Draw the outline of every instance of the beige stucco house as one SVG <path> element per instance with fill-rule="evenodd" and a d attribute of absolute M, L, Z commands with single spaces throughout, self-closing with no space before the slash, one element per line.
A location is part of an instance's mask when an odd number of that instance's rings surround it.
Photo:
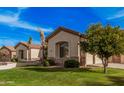
<path fill-rule="evenodd" d="M 89 54 L 90 53 L 84 53 L 80 51 L 80 42 L 84 40 L 86 40 L 84 35 L 83 35 L 78 32 L 62 27 L 57 28 L 52 34 L 50 34 L 46 39 L 46 41 L 48 45 L 48 58 L 54 59 L 57 63 L 62 64 L 63 64 L 65 60 L 70 59 L 74 59 L 79 61 L 80 63 L 80 65 L 84 65 L 84 64 L 88 65 L 97 63 L 101 63 L 101 61 L 97 56 Z"/>
<path fill-rule="evenodd" d="M 46 38 L 46 41 L 48 45 L 48 58 L 56 60 L 54 61 L 60 64 L 63 64 L 65 60 L 70 59 L 74 59 L 79 61 L 80 63 L 80 65 L 84 65 L 85 63 L 85 65 L 96 64 L 102 63 L 102 62 L 96 55 L 92 55 L 88 53 L 84 53 L 80 51 L 80 42 L 84 40 L 86 40 L 85 37 L 85 35 L 81 34 L 80 33 L 63 27 L 60 27 L 58 28 Z M 112 56 L 109 60 L 110 63 L 124 63 L 124 55 L 119 55 L 121 56 Z"/>
<path fill-rule="evenodd" d="M 16 57 L 16 51 L 14 47 L 12 46 L 5 46 L 1 47 L 0 51 L 4 52 L 10 55 L 10 59 L 12 59 L 15 55 Z"/>
<path fill-rule="evenodd" d="M 33 60 L 39 60 L 40 47 L 41 49 L 40 45 L 30 44 L 29 44 L 25 42 L 19 42 L 15 47 L 16 51 L 16 55 L 19 60 L 24 60 L 28 61 Z"/>

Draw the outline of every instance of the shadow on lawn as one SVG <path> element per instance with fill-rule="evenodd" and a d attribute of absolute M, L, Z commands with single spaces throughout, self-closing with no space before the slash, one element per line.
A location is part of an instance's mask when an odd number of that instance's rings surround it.
<path fill-rule="evenodd" d="M 80 85 L 83 86 L 109 86 L 106 84 L 103 83 L 105 82 L 100 82 L 94 81 L 90 82 L 92 81 L 84 81 L 84 84 Z"/>
<path fill-rule="evenodd" d="M 49 68 L 35 67 L 28 67 L 23 69 L 32 71 L 43 72 L 91 72 L 100 73 L 102 72 L 92 70 L 91 68 Z"/>
<path fill-rule="evenodd" d="M 111 80 L 111 83 L 107 83 L 102 81 L 95 81 L 95 80 L 91 82 L 92 81 L 84 81 L 84 84 L 81 85 L 92 86 L 124 86 L 124 77 L 111 76 L 107 76 L 107 77 L 109 80 L 110 82 Z"/>
<path fill-rule="evenodd" d="M 108 79 L 113 82 L 113 85 L 124 86 L 124 77 L 111 76 L 107 76 Z"/>

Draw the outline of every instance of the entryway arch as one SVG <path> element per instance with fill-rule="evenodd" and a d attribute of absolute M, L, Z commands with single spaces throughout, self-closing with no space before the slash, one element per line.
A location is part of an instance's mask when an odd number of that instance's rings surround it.
<path fill-rule="evenodd" d="M 69 43 L 66 41 L 60 41 L 56 43 L 56 50 L 55 48 L 56 52 L 56 57 L 59 58 L 67 58 L 69 55 Z"/>

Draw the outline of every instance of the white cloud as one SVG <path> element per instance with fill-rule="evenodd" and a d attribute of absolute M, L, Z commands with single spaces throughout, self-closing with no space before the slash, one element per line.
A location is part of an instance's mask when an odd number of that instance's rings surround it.
<path fill-rule="evenodd" d="M 15 39 L 5 36 L 1 37 L 0 38 L 0 46 L 5 46 L 3 45 L 8 46 L 16 46 L 14 45 L 21 41 L 23 42 L 27 42 L 24 40 L 24 41 L 17 39 Z M 40 44 L 41 43 L 39 39 L 39 41 L 37 40 L 33 40 L 33 43 L 36 44 Z"/>
<path fill-rule="evenodd" d="M 33 43 L 36 44 L 41 44 L 41 42 L 37 40 L 34 40 Z"/>
<path fill-rule="evenodd" d="M 122 10 L 113 15 L 106 18 L 108 20 L 116 19 L 119 18 L 124 17 L 124 10 Z"/>
<path fill-rule="evenodd" d="M 0 37 L 0 39 L 8 39 L 8 37 Z"/>
<path fill-rule="evenodd" d="M 15 45 L 18 41 L 19 40 L 11 39 L 0 39 L 0 46 L 4 46 L 2 45 L 9 46 L 15 46 Z"/>
<path fill-rule="evenodd" d="M 7 12 L 9 13 L 4 14 L 0 14 L 0 23 L 7 25 L 11 27 L 15 27 L 27 29 L 37 31 L 37 28 L 40 26 L 33 25 L 27 22 L 20 19 L 20 14 L 25 10 L 29 8 L 18 8 L 18 12 L 16 13 L 12 13 L 14 14 Z M 47 32 L 49 32 L 53 30 L 54 29 L 41 27 L 42 31 Z"/>
<path fill-rule="evenodd" d="M 18 9 L 23 10 L 28 9 L 28 7 L 18 7 Z"/>
<path fill-rule="evenodd" d="M 0 46 L 5 46 L 3 45 L 8 46 L 16 46 L 14 45 L 18 43 L 19 41 L 20 43 L 20 40 L 8 38 L 9 37 L 0 37 Z M 33 40 L 33 43 L 36 44 L 40 44 L 41 42 L 37 40 Z M 23 41 L 21 42 L 25 42 L 27 41 Z"/>

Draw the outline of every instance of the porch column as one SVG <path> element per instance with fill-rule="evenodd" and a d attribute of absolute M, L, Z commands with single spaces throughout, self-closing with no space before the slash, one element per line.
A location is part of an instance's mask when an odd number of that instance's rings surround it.
<path fill-rule="evenodd" d="M 120 55 L 121 59 L 121 62 L 119 63 L 124 63 L 124 55 Z"/>
<path fill-rule="evenodd" d="M 95 54 L 93 54 L 93 64 L 95 64 Z"/>
<path fill-rule="evenodd" d="M 60 58 L 60 44 L 56 44 L 55 49 L 55 58 Z"/>

